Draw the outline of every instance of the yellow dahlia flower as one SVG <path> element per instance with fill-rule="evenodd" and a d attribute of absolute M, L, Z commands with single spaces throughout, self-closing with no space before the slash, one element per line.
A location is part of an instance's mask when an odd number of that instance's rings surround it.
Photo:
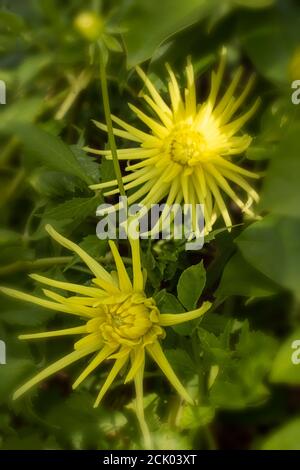
<path fill-rule="evenodd" d="M 247 214 L 253 215 L 249 208 L 253 201 L 258 201 L 258 195 L 245 178 L 257 178 L 257 175 L 235 164 L 232 160 L 245 151 L 251 142 L 251 137 L 239 131 L 255 112 L 260 100 L 256 100 L 249 110 L 234 117 L 245 101 L 253 83 L 253 75 L 240 93 L 236 91 L 243 72 L 242 68 L 238 69 L 226 91 L 219 98 L 226 60 L 226 52 L 223 48 L 218 69 L 211 74 L 210 92 L 206 100 L 197 105 L 195 80 L 193 67 L 189 59 L 186 68 L 186 88 L 181 92 L 176 78 L 171 68 L 167 65 L 169 76 L 168 84 L 170 104 L 164 100 L 150 80 L 138 66 L 136 70 L 144 82 L 147 92 L 141 94 L 152 113 L 152 118 L 133 105 L 129 104 L 130 108 L 141 121 L 149 128 L 148 132 L 140 130 L 113 115 L 112 119 L 118 127 L 114 129 L 114 135 L 138 144 L 135 148 L 118 149 L 118 159 L 130 161 L 125 168 L 130 174 L 123 177 L 125 190 L 138 188 L 128 199 L 129 205 L 138 201 L 147 208 L 165 198 L 167 206 L 177 203 L 190 204 L 195 215 L 197 204 L 204 204 L 205 231 L 209 232 L 220 213 L 227 227 L 233 225 L 223 197 L 224 193 L 231 199 Z M 117 179 L 109 182 L 92 185 L 91 189 L 102 189 L 117 186 Z M 112 159 L 111 150 L 97 150 L 87 147 L 88 151 Z M 244 190 L 248 197 L 244 204 L 233 189 L 234 185 Z M 116 194 L 120 191 L 116 188 L 103 194 L 107 196 Z M 106 125 L 95 121 L 96 126 L 102 130 L 107 131 Z M 198 226 L 194 216 L 193 221 L 193 229 L 198 233 Z M 158 223 L 162 224 L 166 214 L 166 210 Z"/>
<path fill-rule="evenodd" d="M 46 230 L 58 243 L 77 254 L 86 264 L 94 276 L 90 286 L 59 281 L 35 274 L 30 276 L 35 280 L 46 285 L 76 294 L 69 297 L 65 297 L 47 289 L 43 290 L 46 298 L 41 298 L 8 288 L 2 287 L 0 291 L 12 297 L 63 313 L 77 316 L 82 325 L 55 331 L 21 335 L 19 339 L 30 340 L 75 335 L 80 338 L 74 343 L 74 351 L 63 357 L 40 372 L 17 390 L 14 396 L 15 400 L 34 386 L 51 375 L 79 360 L 94 355 L 74 383 L 73 389 L 77 388 L 103 361 L 111 361 L 113 365 L 105 381 L 102 385 L 95 403 L 96 408 L 122 368 L 126 370 L 124 383 L 134 380 L 136 390 L 138 415 L 143 417 L 143 378 L 146 352 L 150 355 L 182 398 L 189 402 L 193 401 L 175 374 L 161 347 L 161 341 L 165 336 L 164 327 L 175 325 L 198 318 L 210 308 L 210 303 L 205 301 L 199 309 L 182 314 L 160 313 L 153 298 L 147 298 L 144 291 L 146 275 L 141 266 L 139 240 L 130 240 L 132 255 L 133 281 L 129 276 L 114 242 L 109 242 L 117 271 L 109 273 L 79 246 L 57 233 L 53 227 L 47 225 Z"/>

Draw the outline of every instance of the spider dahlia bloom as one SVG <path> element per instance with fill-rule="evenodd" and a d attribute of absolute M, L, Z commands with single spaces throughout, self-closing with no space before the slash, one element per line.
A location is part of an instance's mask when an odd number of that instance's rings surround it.
<path fill-rule="evenodd" d="M 90 286 L 59 281 L 35 274 L 30 276 L 40 283 L 76 294 L 69 297 L 65 297 L 47 289 L 43 290 L 46 298 L 41 298 L 11 289 L 2 287 L 1 291 L 9 296 L 66 314 L 77 316 L 82 325 L 62 330 L 22 335 L 20 339 L 32 340 L 46 338 L 55 338 L 70 335 L 79 336 L 74 345 L 74 350 L 40 372 L 16 391 L 14 398 L 18 398 L 41 381 L 79 360 L 92 356 L 82 372 L 73 384 L 73 389 L 77 388 L 91 373 L 106 360 L 113 364 L 105 381 L 102 385 L 95 403 L 96 408 L 122 368 L 125 372 L 125 383 L 134 380 L 137 398 L 137 408 L 141 416 L 143 408 L 143 378 L 146 353 L 150 355 L 182 398 L 189 402 L 193 401 L 175 374 L 161 347 L 161 341 L 165 336 L 164 327 L 175 325 L 198 318 L 210 308 L 211 303 L 205 302 L 196 310 L 180 314 L 161 314 L 152 298 L 147 298 L 144 292 L 145 276 L 141 266 L 139 240 L 130 240 L 132 253 L 133 281 L 129 278 L 123 262 L 114 242 L 109 242 L 117 271 L 110 274 L 81 248 L 55 231 L 53 227 L 47 225 L 46 230 L 60 244 L 76 253 L 86 264 L 94 276 Z"/>
<path fill-rule="evenodd" d="M 196 204 L 204 204 L 205 233 L 210 231 L 217 217 L 221 214 L 227 227 L 233 225 L 224 198 L 224 194 L 231 199 L 248 215 L 253 215 L 249 208 L 253 201 L 258 201 L 258 195 L 245 178 L 257 178 L 257 175 L 239 166 L 232 161 L 250 146 L 251 137 L 241 132 L 243 126 L 251 117 L 259 105 L 259 99 L 245 112 L 239 112 L 250 91 L 254 77 L 252 76 L 241 92 L 237 92 L 243 70 L 238 69 L 226 91 L 222 95 L 220 91 L 223 78 L 227 52 L 223 49 L 218 70 L 212 72 L 209 98 L 197 105 L 195 81 L 193 66 L 189 60 L 186 69 L 186 87 L 182 93 L 171 67 L 167 66 L 169 77 L 169 104 L 164 100 L 144 72 L 138 66 L 137 71 L 144 82 L 147 92 L 142 95 L 152 115 L 148 115 L 133 105 L 129 104 L 130 108 L 149 130 L 146 132 L 129 125 L 118 117 L 111 116 L 117 127 L 113 130 L 116 136 L 137 143 L 135 148 L 123 148 L 118 150 L 118 159 L 129 161 L 125 170 L 131 173 L 123 177 L 125 190 L 137 189 L 128 199 L 129 205 L 138 201 L 148 209 L 165 198 L 167 206 L 177 203 L 191 204 L 192 213 L 196 215 Z M 91 189 L 103 189 L 117 186 L 117 180 L 93 185 Z M 86 148 L 91 152 L 112 159 L 111 150 L 97 150 Z M 245 191 L 248 199 L 244 203 L 235 191 L 234 187 Z M 103 193 L 107 196 L 116 194 L 120 191 L 116 188 Z M 193 216 L 193 230 L 199 234 L 197 220 Z M 162 227 L 167 214 L 164 210 L 159 221 Z M 98 128 L 107 131 L 107 127 L 103 123 L 95 122 Z"/>

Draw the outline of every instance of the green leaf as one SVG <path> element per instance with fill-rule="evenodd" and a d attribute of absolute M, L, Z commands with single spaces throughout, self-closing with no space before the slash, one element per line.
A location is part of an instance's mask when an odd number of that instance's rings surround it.
<path fill-rule="evenodd" d="M 0 132 L 4 132 L 6 134 L 11 133 L 12 129 L 15 133 L 17 125 L 21 123 L 26 123 L 31 122 L 38 116 L 42 109 L 43 105 L 43 101 L 41 97 L 36 97 L 32 98 L 26 98 L 20 99 L 16 102 L 9 105 L 11 106 L 6 106 L 4 110 L 1 109 Z M 23 109 L 22 113 L 20 113 L 20 109 Z"/>
<path fill-rule="evenodd" d="M 289 7 L 285 10 L 281 9 L 280 13 L 276 11 L 272 10 L 257 14 L 255 17 L 248 15 L 244 15 L 239 29 L 242 42 L 253 63 L 260 73 L 268 79 L 278 84 L 283 83 L 287 83 L 289 79 L 288 73 L 290 60 L 298 42 L 299 20 L 299 15 L 298 11 L 289 12 Z"/>
<path fill-rule="evenodd" d="M 183 306 L 179 303 L 177 299 L 173 294 L 169 293 L 164 289 L 154 295 L 154 298 L 161 313 L 181 313 L 185 312 Z"/>
<path fill-rule="evenodd" d="M 184 308 L 182 305 L 173 294 L 169 293 L 164 289 L 153 296 L 161 313 L 184 313 Z M 193 322 L 188 322 L 172 327 L 177 334 L 185 336 L 190 334 L 193 328 Z"/>
<path fill-rule="evenodd" d="M 178 297 L 180 301 L 184 306 L 188 310 L 192 310 L 196 308 L 199 299 L 201 295 L 205 285 L 206 281 L 206 272 L 202 260 L 199 264 L 191 266 L 184 271 L 181 275 L 178 282 L 177 289 Z"/>
<path fill-rule="evenodd" d="M 43 167 L 41 168 L 37 168 L 28 178 L 29 182 L 37 193 L 48 198 L 69 197 L 75 192 L 76 188 L 76 178 L 68 174 L 56 171 L 49 170 Z"/>
<path fill-rule="evenodd" d="M 218 288 L 216 294 L 220 298 L 233 295 L 237 295 L 249 297 L 263 297 L 273 295 L 279 290 L 278 286 L 248 263 L 239 252 L 236 252 L 226 265 Z"/>
<path fill-rule="evenodd" d="M 270 375 L 270 380 L 274 383 L 283 383 L 293 385 L 300 385 L 300 364 L 294 364 L 292 360 L 292 356 L 296 349 L 292 347 L 294 341 L 300 340 L 300 330 L 299 328 L 291 334 L 282 344 L 274 359 Z"/>
<path fill-rule="evenodd" d="M 296 125 L 286 133 L 279 147 L 274 156 L 271 160 L 265 180 L 263 190 L 261 202 L 261 208 L 277 214 L 294 217 L 300 217 L 300 187 L 299 183 L 300 179 L 300 141 L 299 137 L 300 133 L 300 125 Z"/>
<path fill-rule="evenodd" d="M 100 174 L 100 165 L 96 162 L 95 158 L 92 157 L 85 152 L 82 148 L 77 145 L 71 145 L 70 148 L 73 153 L 83 169 L 84 169 L 85 173 L 94 181 L 92 182 L 99 182 Z"/>
<path fill-rule="evenodd" d="M 211 356 L 211 365 L 219 365 L 219 372 L 210 390 L 210 403 L 215 407 L 220 407 L 226 409 L 241 409 L 255 405 L 259 405 L 265 401 L 270 394 L 265 384 L 267 376 L 272 365 L 277 345 L 273 338 L 258 331 L 251 331 L 248 322 L 244 322 L 237 331 L 232 326 L 229 337 L 225 332 L 221 336 L 222 341 L 211 334 L 209 335 L 199 328 L 201 344 L 204 342 L 204 337 L 206 336 L 205 352 Z"/>
<path fill-rule="evenodd" d="M 261 450 L 300 450 L 300 442 L 299 438 L 300 432 L 300 417 L 296 417 L 279 428 L 271 432 L 268 437 L 264 440 L 261 446 Z"/>
<path fill-rule="evenodd" d="M 194 362 L 191 358 L 189 354 L 182 348 L 172 349 L 166 350 L 166 355 L 169 361 L 177 375 L 183 379 L 186 379 L 194 377 L 196 370 L 196 366 Z"/>
<path fill-rule="evenodd" d="M 20 384 L 33 370 L 33 365 L 31 361 L 27 359 L 15 358 L 9 358 L 8 364 L 0 366 L 0 401 L 6 401 L 10 399 L 12 394 L 15 390 Z"/>
<path fill-rule="evenodd" d="M 123 51 L 122 46 L 118 39 L 111 35 L 107 34 L 102 34 L 102 38 L 105 44 L 108 49 L 114 52 L 121 52 Z"/>
<path fill-rule="evenodd" d="M 300 230 L 300 219 L 281 218 L 273 216 L 267 216 L 262 220 L 255 223 L 248 227 L 236 240 L 237 244 L 245 260 L 270 279 L 281 286 L 291 290 L 300 298 L 300 240 L 299 236 Z"/>
<path fill-rule="evenodd" d="M 190 430 L 200 428 L 201 426 L 205 426 L 209 424 L 213 420 L 215 415 L 215 411 L 213 407 L 207 406 L 193 406 L 188 404 L 184 406 L 180 420 L 180 428 Z"/>
<path fill-rule="evenodd" d="M 43 218 L 48 220 L 58 221 L 63 220 L 66 222 L 76 219 L 78 225 L 90 215 L 95 215 L 96 209 L 100 202 L 99 198 L 92 197 L 90 198 L 74 198 L 61 204 L 59 204 L 52 208 L 47 210 L 44 214 Z"/>
<path fill-rule="evenodd" d="M 63 142 L 62 139 L 47 132 L 36 126 L 27 124 L 19 124 L 15 126 L 15 132 L 21 140 L 24 145 L 25 149 L 31 156 L 51 169 L 67 173 L 76 176 L 82 180 L 87 184 L 92 184 L 92 180 L 86 173 L 76 158 L 70 147 Z"/>
<path fill-rule="evenodd" d="M 257 8 L 265 8 L 271 6 L 274 2 L 274 0 L 231 0 L 233 4 L 244 7 L 256 9 Z"/>
<path fill-rule="evenodd" d="M 127 31 L 124 36 L 127 52 L 127 62 L 129 69 L 151 57 L 160 44 L 175 33 L 208 16 L 211 11 L 212 13 L 219 0 L 187 0 L 183 2 L 180 0 L 154 0 L 146 2 L 142 2 L 139 0 L 133 0 L 124 18 L 124 26 Z"/>
<path fill-rule="evenodd" d="M 81 392 L 74 392 L 66 399 L 62 400 L 54 406 L 52 408 L 47 415 L 47 423 L 57 428 L 57 435 L 61 438 L 66 439 L 72 447 L 77 450 L 88 448 L 98 449 L 103 443 L 103 432 L 113 433 L 119 431 L 126 423 L 126 418 L 117 411 L 106 411 L 102 406 L 94 410 L 92 405 L 94 400 L 94 396 L 85 391 Z"/>
<path fill-rule="evenodd" d="M 5 246 L 19 244 L 22 240 L 22 235 L 12 230 L 6 229 L 0 229 L 0 247 Z"/>
<path fill-rule="evenodd" d="M 0 29 L 1 33 L 3 31 L 10 34 L 15 33 L 13 34 L 19 33 L 23 30 L 25 29 L 25 25 L 24 21 L 22 17 L 10 11 L 3 9 L 0 12 Z"/>

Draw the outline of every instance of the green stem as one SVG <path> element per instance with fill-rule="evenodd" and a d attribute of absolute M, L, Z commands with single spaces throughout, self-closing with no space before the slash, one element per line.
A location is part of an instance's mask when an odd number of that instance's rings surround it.
<path fill-rule="evenodd" d="M 4 148 L 0 156 L 0 166 L 2 167 L 6 165 L 10 158 L 18 147 L 19 145 L 19 139 L 18 141 L 17 137 L 12 137 L 8 142 Z"/>
<path fill-rule="evenodd" d="M 136 395 L 136 415 L 139 423 L 143 438 L 144 442 L 144 447 L 148 450 L 153 449 L 153 446 L 150 432 L 147 423 L 145 419 L 144 411 L 143 394 L 143 382 L 144 366 L 136 373 L 136 375 L 134 379 Z"/>
<path fill-rule="evenodd" d="M 88 70 L 83 70 L 77 78 L 73 77 L 73 81 L 71 84 L 70 90 L 68 94 L 58 110 L 55 115 L 54 119 L 58 120 L 62 120 L 65 116 L 76 100 L 78 96 L 87 86 L 91 78 L 91 74 Z"/>
<path fill-rule="evenodd" d="M 49 267 L 56 265 L 66 264 L 71 261 L 72 261 L 73 257 L 71 256 L 63 256 L 65 257 L 60 257 L 42 258 L 37 260 L 31 261 L 17 261 L 8 265 L 4 266 L 0 268 L 0 276 L 9 275 L 21 271 L 29 271 L 37 269 L 41 269 Z"/>
<path fill-rule="evenodd" d="M 108 133 L 108 138 L 110 149 L 112 154 L 114 169 L 116 177 L 118 184 L 119 191 L 121 196 L 126 196 L 125 190 L 123 184 L 121 171 L 118 158 L 116 145 L 113 130 L 110 107 L 108 90 L 107 81 L 106 71 L 101 44 L 99 44 L 100 73 L 101 87 L 103 102 L 104 111 L 105 117 Z"/>

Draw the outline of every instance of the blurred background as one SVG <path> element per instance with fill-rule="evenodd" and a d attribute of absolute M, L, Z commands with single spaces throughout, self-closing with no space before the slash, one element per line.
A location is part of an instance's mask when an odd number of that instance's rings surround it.
<path fill-rule="evenodd" d="M 206 316 L 198 326 L 189 325 L 168 333 L 165 344 L 169 361 L 187 386 L 197 391 L 199 404 L 194 407 L 183 405 L 157 370 L 149 364 L 146 380 L 146 416 L 157 447 L 163 449 L 300 449 L 300 366 L 292 363 L 292 342 L 300 338 L 300 105 L 292 104 L 292 82 L 300 79 L 300 6 L 297 0 L 110 0 L 104 1 L 0 0 L 0 79 L 6 84 L 6 104 L 0 104 L 0 284 L 39 294 L 40 290 L 27 276 L 31 271 L 74 282 L 86 282 L 88 274 L 78 258 L 60 248 L 49 239 L 43 228 L 49 222 L 110 268 L 112 264 L 106 242 L 97 240 L 95 211 L 103 196 L 88 189 L 88 184 L 113 178 L 112 163 L 89 157 L 81 147 L 105 148 L 107 136 L 95 128 L 91 119 L 104 121 L 98 60 L 93 41 L 100 36 L 105 45 L 111 110 L 125 120 L 135 122 L 126 102 L 138 103 L 138 94 L 142 86 L 134 70 L 137 64 L 142 65 L 161 92 L 165 93 L 165 63 L 169 62 L 182 79 L 187 56 L 191 55 L 198 80 L 199 99 L 205 99 L 209 82 L 209 71 L 216 63 L 223 44 L 228 48 L 228 65 L 223 88 L 237 67 L 243 64 L 245 79 L 254 71 L 258 77 L 251 98 L 261 97 L 263 103 L 246 130 L 255 138 L 242 163 L 263 175 L 258 184 L 261 200 L 257 210 L 263 218 L 252 224 L 243 224 L 237 207 L 230 207 L 237 226 L 230 234 L 221 230 L 212 235 L 200 252 L 186 253 L 181 246 L 171 242 L 144 245 L 143 256 L 149 279 L 149 295 L 154 295 L 162 311 L 180 311 L 178 282 L 192 263 L 204 280 L 203 285 L 192 288 L 191 295 L 214 301 L 214 311 Z M 92 404 L 103 371 L 87 380 L 78 392 L 70 392 L 76 366 L 58 374 L 16 403 L 11 400 L 12 392 L 37 370 L 70 351 L 73 343 L 63 340 L 28 344 L 17 339 L 18 334 L 71 325 L 69 319 L 60 318 L 52 312 L 0 296 L 0 339 L 6 343 L 6 365 L 0 365 L 0 449 L 130 449 L 143 448 L 133 408 L 134 393 L 131 386 L 117 381 L 101 407 L 94 411 Z M 126 242 L 121 246 L 124 257 L 128 256 L 128 248 Z"/>

